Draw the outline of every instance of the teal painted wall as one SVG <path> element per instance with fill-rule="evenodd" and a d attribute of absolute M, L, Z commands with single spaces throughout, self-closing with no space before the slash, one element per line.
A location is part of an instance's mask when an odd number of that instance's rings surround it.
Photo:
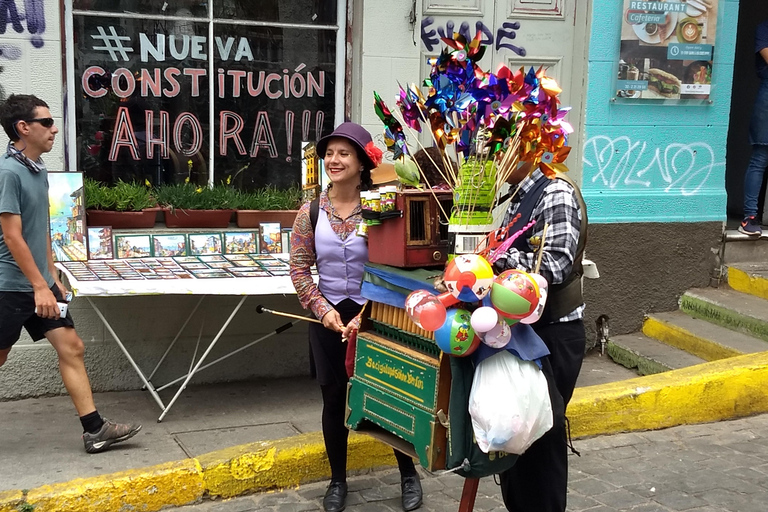
<path fill-rule="evenodd" d="M 623 0 L 593 0 L 588 70 L 582 185 L 591 223 L 724 221 L 726 217 L 725 160 L 738 14 L 738 0 L 720 0 L 713 69 L 712 104 L 693 106 L 660 105 L 655 103 L 629 105 L 611 101 L 615 94 L 614 85 L 618 66 Z"/>

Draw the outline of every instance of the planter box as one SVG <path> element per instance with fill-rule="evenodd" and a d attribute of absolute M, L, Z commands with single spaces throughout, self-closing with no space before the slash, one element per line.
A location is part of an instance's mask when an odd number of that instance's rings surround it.
<path fill-rule="evenodd" d="M 233 210 L 191 210 L 175 209 L 172 213 L 170 209 L 164 209 L 165 225 L 170 228 L 227 228 L 229 225 Z"/>
<path fill-rule="evenodd" d="M 241 228 L 249 228 L 260 227 L 260 223 L 271 222 L 279 222 L 282 228 L 288 228 L 293 226 L 298 210 L 237 210 L 237 226 Z"/>
<path fill-rule="evenodd" d="M 120 229 L 141 228 L 145 229 L 154 227 L 156 221 L 157 213 L 161 210 L 158 208 L 150 208 L 138 212 L 130 211 L 122 211 L 86 210 L 87 225 L 92 226 L 110 226 L 114 229 Z"/>

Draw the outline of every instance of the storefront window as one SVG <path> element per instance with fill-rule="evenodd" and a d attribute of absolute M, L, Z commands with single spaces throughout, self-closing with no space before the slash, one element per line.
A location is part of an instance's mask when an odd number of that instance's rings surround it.
<path fill-rule="evenodd" d="M 236 186 L 246 190 L 271 184 L 282 188 L 301 183 L 302 142 L 314 141 L 333 129 L 337 104 L 335 91 L 337 79 L 336 50 L 338 29 L 334 25 L 310 26 L 306 23 L 335 23 L 336 2 L 309 0 L 265 2 L 263 10 L 250 7 L 254 2 L 228 0 L 209 3 L 216 15 L 238 17 L 236 22 L 207 17 L 205 3 L 178 0 L 165 3 L 168 16 L 158 15 L 158 2 L 139 1 L 105 2 L 89 0 L 74 0 L 72 61 L 68 89 L 74 96 L 75 149 L 77 169 L 102 182 L 146 180 L 154 184 L 190 181 L 200 184 L 230 179 Z M 301 19 L 296 13 L 317 13 L 312 20 Z M 257 17 L 280 20 L 272 25 L 264 20 L 250 20 Z M 181 8 L 189 12 L 179 16 Z M 212 27 L 213 42 L 208 39 Z"/>

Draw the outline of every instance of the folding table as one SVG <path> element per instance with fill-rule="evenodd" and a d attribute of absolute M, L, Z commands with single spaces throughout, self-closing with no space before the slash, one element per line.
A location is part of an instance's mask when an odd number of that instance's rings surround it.
<path fill-rule="evenodd" d="M 60 263 L 56 263 L 56 267 L 64 273 L 68 280 L 73 295 L 86 298 L 133 368 L 162 411 L 157 422 L 161 422 L 183 391 L 195 373 L 225 359 L 293 326 L 301 320 L 295 320 L 203 366 L 205 360 L 237 313 L 241 308 L 249 295 L 265 295 L 296 294 L 290 276 L 213 278 L 203 279 L 168 279 L 142 280 L 78 281 L 67 268 Z M 189 315 L 149 376 L 145 375 L 93 299 L 99 297 L 166 295 L 170 294 L 185 295 L 199 295 L 200 299 Z M 203 354 L 191 370 L 185 375 L 160 387 L 155 387 L 150 381 L 207 295 L 224 295 L 241 297 Z M 157 393 L 180 381 L 183 381 L 176 393 L 166 406 Z"/>

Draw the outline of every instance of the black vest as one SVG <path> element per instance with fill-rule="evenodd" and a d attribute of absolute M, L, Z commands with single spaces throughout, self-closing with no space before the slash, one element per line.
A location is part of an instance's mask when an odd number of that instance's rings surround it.
<path fill-rule="evenodd" d="M 579 189 L 570 178 L 561 173 L 556 173 L 556 179 L 561 179 L 569 183 L 574 190 L 581 214 L 581 222 L 578 243 L 573 265 L 571 271 L 562 283 L 549 286 L 547 303 L 543 313 L 538 323 L 546 324 L 554 322 L 570 313 L 583 303 L 582 284 L 581 278 L 583 274 L 582 259 L 587 237 L 587 230 L 588 224 L 586 206 Z M 517 221 L 510 227 L 509 232 L 513 233 L 527 224 L 531 220 L 533 211 L 541 198 L 546 187 L 550 182 L 550 178 L 542 177 L 535 184 L 533 188 L 526 192 L 516 210 L 514 216 L 520 215 Z M 522 252 L 529 252 L 528 237 L 520 236 L 511 246 Z"/>

